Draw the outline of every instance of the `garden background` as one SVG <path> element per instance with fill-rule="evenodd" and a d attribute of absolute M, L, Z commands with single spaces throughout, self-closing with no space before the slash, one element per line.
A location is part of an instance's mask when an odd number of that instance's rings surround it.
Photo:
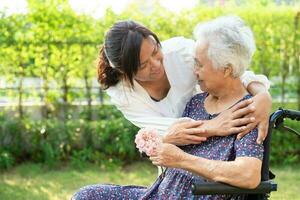
<path fill-rule="evenodd" d="M 146 160 L 141 159 L 134 145 L 134 136 L 138 129 L 124 118 L 118 110 L 110 104 L 109 99 L 96 82 L 96 65 L 99 48 L 103 42 L 104 34 L 115 21 L 126 19 L 136 20 L 148 27 L 158 35 L 161 41 L 176 36 L 193 37 L 192 32 L 196 24 L 222 15 L 235 14 L 244 19 L 251 27 L 255 36 L 257 49 L 250 69 L 257 73 L 265 74 L 272 82 L 270 91 L 274 101 L 273 110 L 279 107 L 300 110 L 300 53 L 299 20 L 300 16 L 299 1 L 271 1 L 265 0 L 243 1 L 199 1 L 193 8 L 185 9 L 180 12 L 173 12 L 160 5 L 158 1 L 133 1 L 120 13 L 116 13 L 109 7 L 103 16 L 96 19 L 89 15 L 75 12 L 67 0 L 28 0 L 28 13 L 8 15 L 5 11 L 0 12 L 0 199 L 68 199 L 73 192 L 83 185 L 102 182 L 108 182 L 120 184 L 137 184 L 148 185 L 156 178 L 156 169 Z M 271 164 L 278 175 L 279 191 L 274 193 L 271 199 L 300 199 L 296 191 L 300 183 L 300 141 L 292 134 L 276 131 L 273 136 L 272 143 Z M 287 121 L 288 126 L 299 130 L 300 122 Z"/>

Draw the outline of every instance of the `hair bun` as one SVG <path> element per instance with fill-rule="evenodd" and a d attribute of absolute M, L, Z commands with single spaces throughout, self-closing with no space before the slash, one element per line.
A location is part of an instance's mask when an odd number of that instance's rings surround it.
<path fill-rule="evenodd" d="M 108 59 L 105 54 L 103 46 L 100 50 L 99 57 L 99 61 L 97 65 L 98 81 L 103 89 L 106 89 L 117 84 L 119 81 L 122 75 L 122 73 L 117 69 L 111 66 Z"/>

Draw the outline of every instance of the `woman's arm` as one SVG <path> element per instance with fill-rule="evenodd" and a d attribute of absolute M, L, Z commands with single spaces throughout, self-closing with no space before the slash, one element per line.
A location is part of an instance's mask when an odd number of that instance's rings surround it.
<path fill-rule="evenodd" d="M 234 140 L 232 146 L 225 147 L 234 150 L 235 161 L 212 160 L 189 154 L 184 151 L 175 145 L 164 143 L 160 145 L 150 157 L 153 164 L 161 166 L 177 168 L 181 168 L 194 173 L 211 180 L 227 183 L 236 186 L 246 188 L 255 188 L 259 184 L 260 180 L 264 146 L 255 142 L 258 132 L 256 128 L 239 140 Z M 223 148 L 216 146 L 214 150 L 224 151 Z M 206 150 L 200 145 L 196 146 L 201 150 Z M 223 140 L 220 137 L 215 140 Z M 207 153 L 212 150 L 208 149 Z"/>
<path fill-rule="evenodd" d="M 255 128 L 256 126 L 258 129 L 258 135 L 257 140 L 256 140 L 258 144 L 262 143 L 266 137 L 268 132 L 269 117 L 272 107 L 272 99 L 270 94 L 267 89 L 262 83 L 257 82 L 253 82 L 248 85 L 248 91 L 254 96 L 253 99 L 253 103 L 249 105 L 255 107 L 255 112 L 254 112 L 246 116 L 249 117 L 254 117 L 255 121 L 251 123 L 248 124 L 246 130 L 245 130 L 238 135 L 239 140 L 241 138 L 251 130 Z"/>
<path fill-rule="evenodd" d="M 248 90 L 253 96 L 254 94 L 252 106 L 254 106 L 257 110 L 257 112 L 255 112 L 251 115 L 256 118 L 256 123 L 251 127 L 249 124 L 250 128 L 249 129 L 253 128 L 258 125 L 258 132 L 259 130 L 257 142 L 259 143 L 263 141 L 265 138 L 267 134 L 269 121 L 269 117 L 272 107 L 272 98 L 270 94 L 265 86 L 257 82 L 254 82 L 250 84 L 249 83 Z"/>
<path fill-rule="evenodd" d="M 271 95 L 269 94 L 268 90 L 270 86 L 270 82 L 265 75 L 256 75 L 252 72 L 251 71 L 247 71 L 242 75 L 241 79 L 244 85 L 247 89 L 249 93 L 253 95 L 253 103 L 249 106 L 254 106 L 255 108 L 255 112 L 251 114 L 250 114 L 246 117 L 254 117 L 255 121 L 252 123 L 248 124 L 246 130 L 245 130 L 238 135 L 238 138 L 241 138 L 251 130 L 257 126 L 259 131 L 259 133 L 257 139 L 257 143 L 260 143 L 259 144 L 264 140 L 267 135 L 268 127 L 268 121 L 271 109 L 272 101 Z"/>
<path fill-rule="evenodd" d="M 153 154 L 150 158 L 153 164 L 160 166 L 184 169 L 191 172 L 203 177 L 214 181 L 226 183 L 231 185 L 250 189 L 255 188 L 259 184 L 261 177 L 261 168 L 262 162 L 260 159 L 253 157 L 238 157 L 233 161 L 229 161 L 211 160 L 186 153 L 176 146 L 171 144 L 164 143 L 158 148 L 157 152 Z"/>
<path fill-rule="evenodd" d="M 233 161 L 228 161 L 210 160 L 185 153 L 184 159 L 180 162 L 179 167 L 187 170 L 206 178 L 217 182 L 221 182 L 229 184 L 235 186 L 252 189 L 256 187 L 260 183 L 261 177 L 261 167 L 262 163 L 259 159 L 251 157 L 240 157 Z"/>

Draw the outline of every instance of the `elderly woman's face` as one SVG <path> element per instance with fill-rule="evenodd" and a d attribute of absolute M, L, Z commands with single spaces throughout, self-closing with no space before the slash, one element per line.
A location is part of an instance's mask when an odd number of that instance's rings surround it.
<path fill-rule="evenodd" d="M 137 73 L 134 78 L 139 81 L 140 81 L 144 82 L 161 80 L 161 79 L 164 75 L 163 59 L 163 55 L 159 45 L 157 43 L 154 38 L 150 36 L 150 37 L 147 38 L 143 40 L 141 47 L 140 58 L 140 62 L 141 64 L 139 68 Z"/>
<path fill-rule="evenodd" d="M 224 80 L 224 71 L 213 68 L 213 65 L 210 59 L 208 58 L 207 53 L 207 45 L 198 46 L 196 50 L 195 61 L 194 73 L 196 74 L 200 87 L 203 92 L 207 92 L 209 93 L 213 91 L 219 90 L 222 86 L 222 84 Z"/>

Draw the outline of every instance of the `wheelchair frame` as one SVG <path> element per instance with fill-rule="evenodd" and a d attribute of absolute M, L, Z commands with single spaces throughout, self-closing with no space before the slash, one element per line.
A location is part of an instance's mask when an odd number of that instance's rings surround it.
<path fill-rule="evenodd" d="M 295 133 L 300 139 L 300 134 L 295 130 L 288 127 L 284 126 L 284 119 L 290 119 L 300 121 L 300 111 L 291 110 L 279 108 L 279 109 L 270 115 L 268 134 L 263 144 L 264 146 L 264 154 L 262 166 L 261 177 L 261 183 L 254 189 L 245 189 L 237 187 L 222 183 L 214 182 L 194 182 L 192 186 L 192 191 L 194 195 L 210 195 L 225 194 L 246 195 L 245 199 L 252 200 L 266 200 L 269 198 L 271 191 L 277 191 L 277 184 L 271 180 L 275 178 L 275 176 L 269 169 L 269 163 L 270 145 L 272 132 L 274 128 L 277 129 L 282 128 L 289 131 Z"/>

